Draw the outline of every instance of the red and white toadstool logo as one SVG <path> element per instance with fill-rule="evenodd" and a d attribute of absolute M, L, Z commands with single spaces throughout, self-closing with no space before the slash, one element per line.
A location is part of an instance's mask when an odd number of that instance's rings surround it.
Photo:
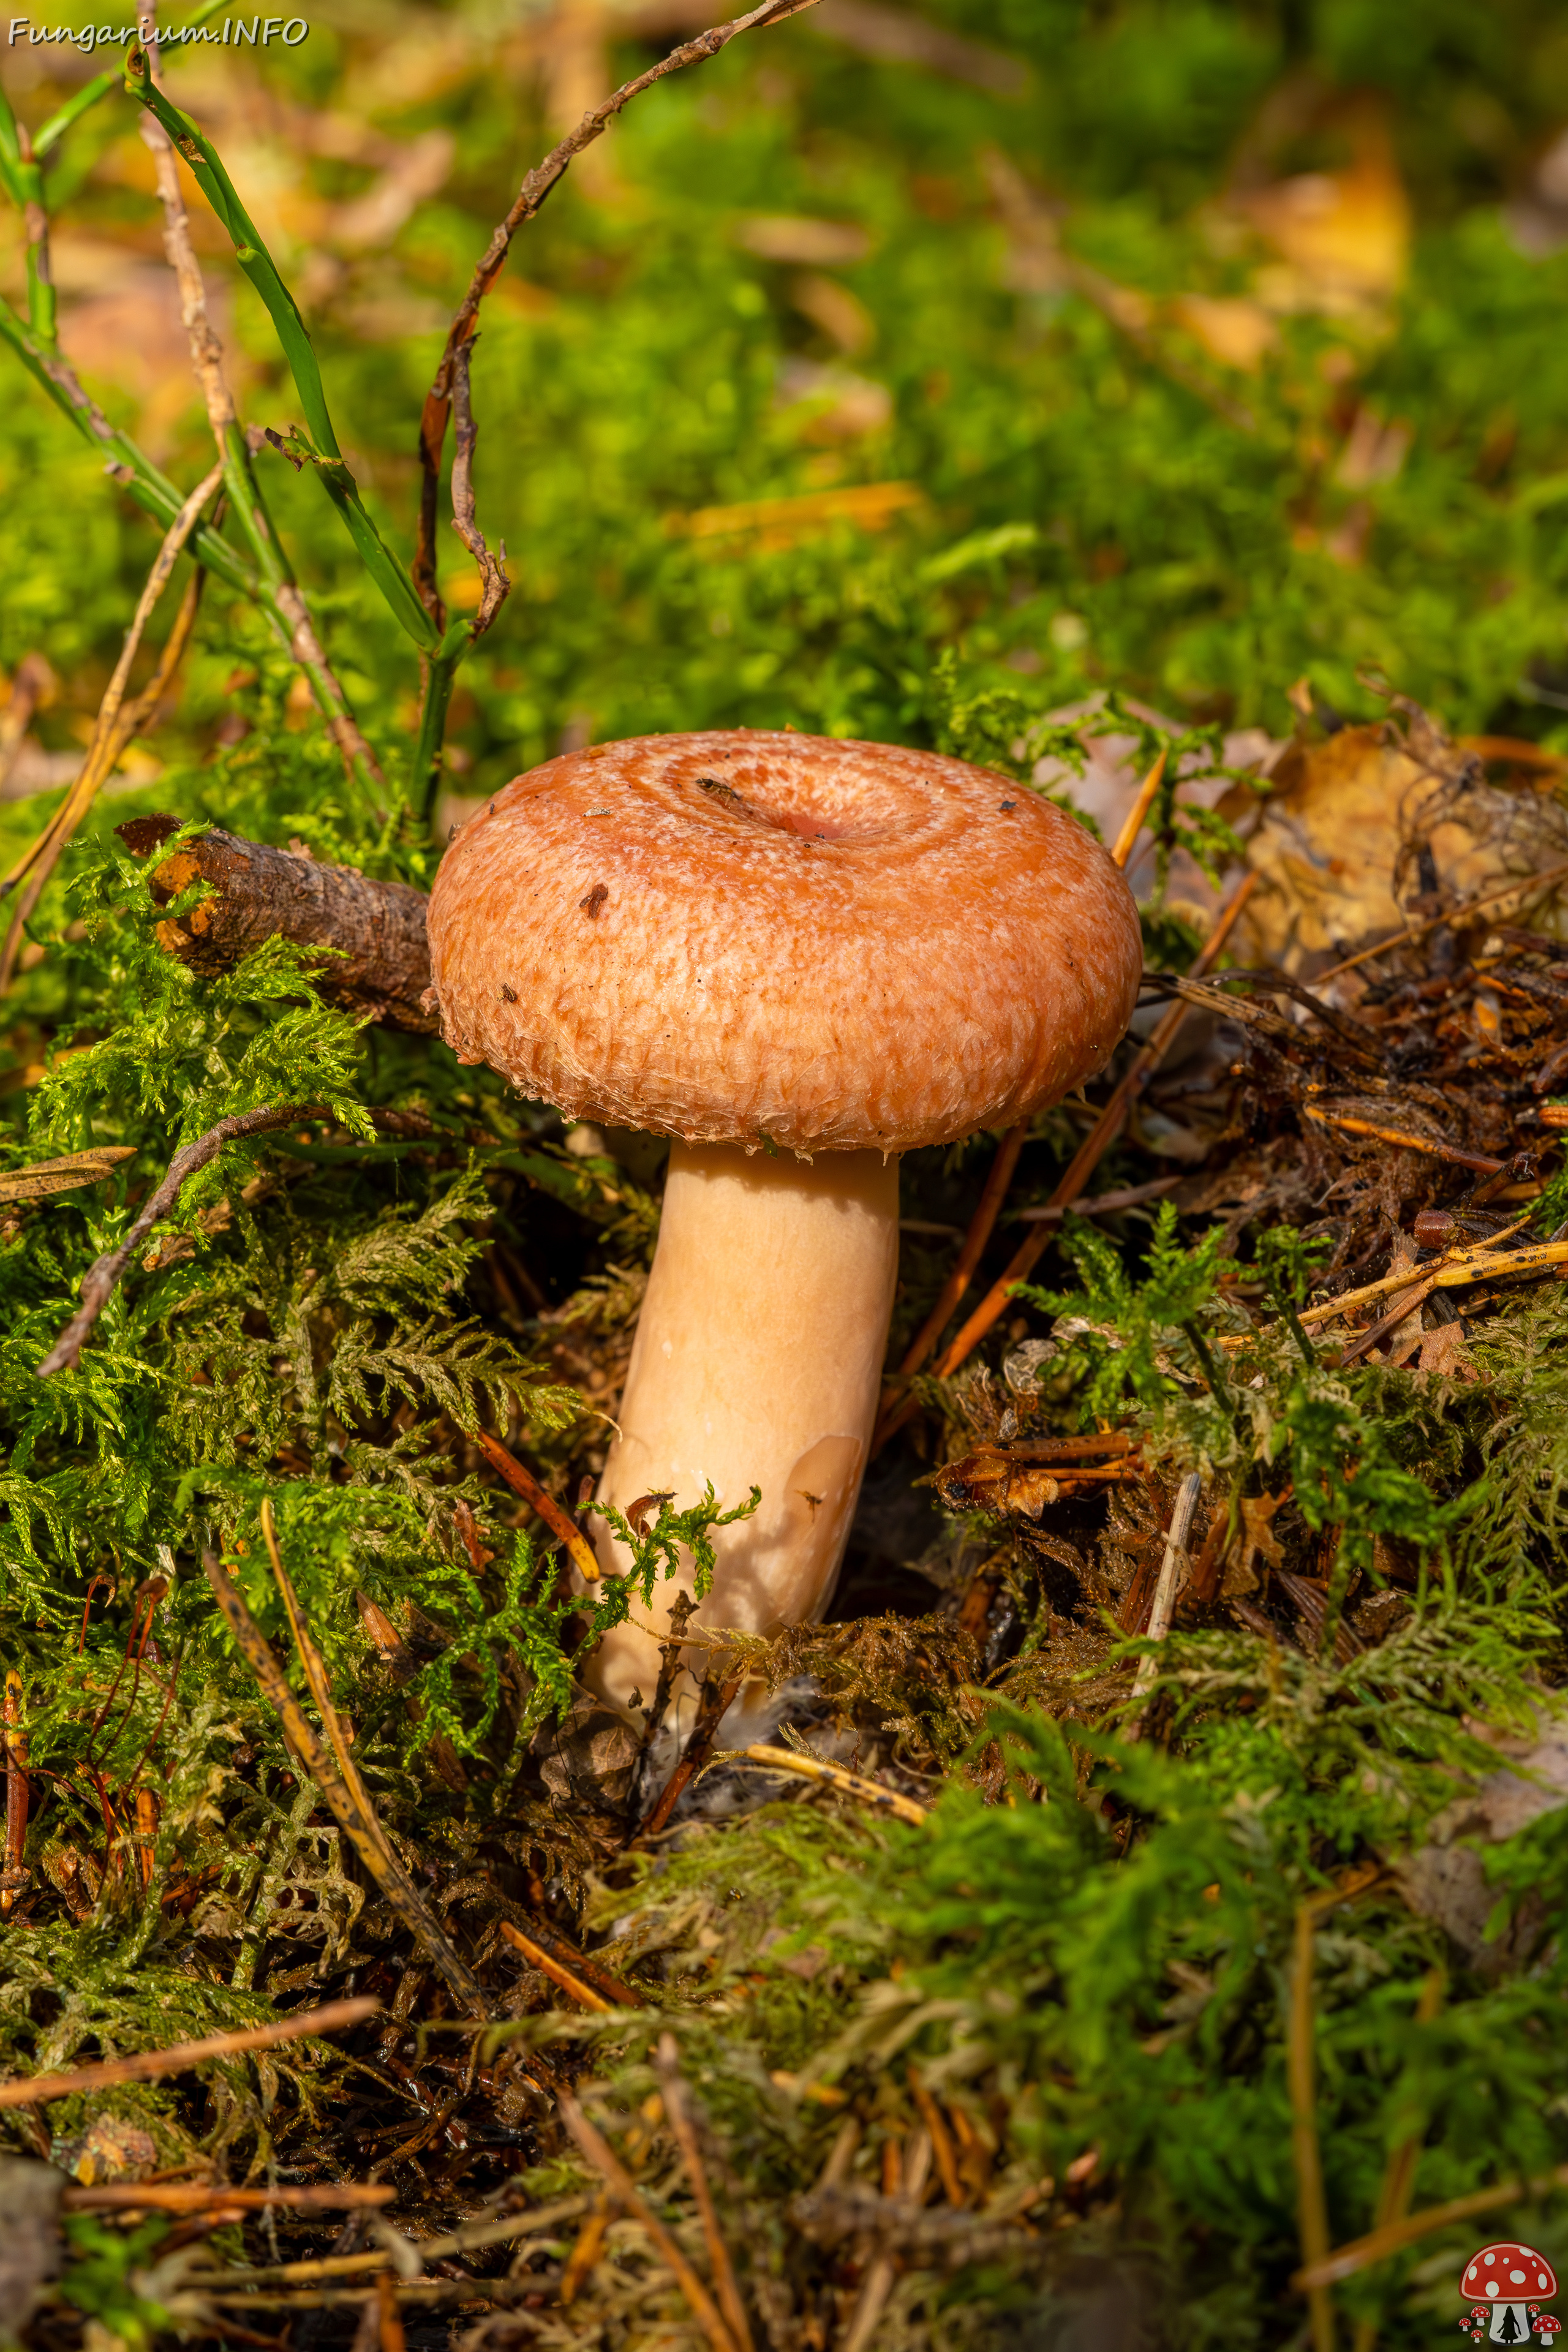
<path fill-rule="evenodd" d="M 1459 2325 L 1477 2342 L 1484 2336 L 1498 2344 L 1525 2344 L 1532 2332 L 1548 2347 L 1563 2325 L 1552 2314 L 1541 2312 L 1538 2298 L 1556 2296 L 1558 2289 L 1552 2265 L 1535 2249 L 1517 2243 L 1499 2243 L 1481 2248 L 1467 2265 L 1459 2282 L 1461 2294 L 1472 2300 L 1472 2307 Z"/>

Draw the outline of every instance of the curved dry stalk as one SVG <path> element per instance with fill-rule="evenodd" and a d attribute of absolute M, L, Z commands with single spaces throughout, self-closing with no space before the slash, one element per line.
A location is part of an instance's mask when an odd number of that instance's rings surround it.
<path fill-rule="evenodd" d="M 912 1826 L 922 1826 L 929 1818 L 928 1809 L 915 1801 L 838 1765 L 785 1748 L 759 1743 L 746 1747 L 743 1758 L 770 1769 L 792 1773 L 816 1781 L 892 1815 Z"/>
<path fill-rule="evenodd" d="M 153 611 L 207 501 L 223 482 L 225 468 L 220 461 L 184 500 L 163 540 L 141 596 L 119 660 L 104 695 L 84 765 L 51 819 L 0 886 L 0 898 L 25 883 L 0 958 L 0 993 L 8 988 L 15 972 L 24 925 L 37 903 L 64 846 L 110 772 L 139 719 L 150 710 L 154 687 L 160 694 L 190 636 L 199 592 L 193 582 L 153 686 L 127 710 L 124 700 L 131 669 Z"/>
<path fill-rule="evenodd" d="M 702 2224 L 711 2270 L 722 2315 L 741 2352 L 753 2352 L 753 2338 L 729 2251 L 720 2225 L 695 2126 L 687 2101 L 685 2082 L 679 2071 L 678 2043 L 668 2030 L 659 2036 L 655 2062 L 667 2120 L 674 2136 Z"/>
<path fill-rule="evenodd" d="M 269 1645 L 222 1563 L 214 1554 L 203 1553 L 204 1570 L 241 1652 L 262 1693 L 279 1717 L 287 1740 L 394 1916 L 424 1949 L 462 2007 L 483 2019 L 490 2013 L 482 1987 L 425 1903 L 392 1848 L 356 1770 L 352 1788 L 340 1778 L 288 1682 Z M 321 1663 L 306 1635 L 308 1648 L 301 1651 L 309 1677 Z M 342 1736 L 334 1711 L 330 1713 L 336 1743 Z M 284 1580 L 285 1602 L 292 1596 Z"/>
<path fill-rule="evenodd" d="M 419 451 L 422 471 L 421 499 L 412 578 L 424 606 L 438 629 L 445 626 L 445 613 L 437 585 L 436 548 L 437 512 L 442 451 L 457 398 L 461 353 L 474 340 L 479 306 L 500 275 L 517 231 L 538 212 L 577 155 L 597 140 L 631 100 L 668 75 L 715 56 L 738 34 L 780 23 L 815 5 L 818 0 L 761 0 L 748 14 L 697 35 L 586 112 L 578 126 L 528 173 L 509 213 L 495 230 L 453 320 L 420 421 Z M 468 521 L 472 522 L 471 488 L 468 488 Z M 481 562 L 481 576 L 488 597 L 490 583 Z M 459 533 L 470 543 L 455 515 Z"/>
<path fill-rule="evenodd" d="M 130 2082 L 144 2082 L 187 2071 L 198 2064 L 268 2048 L 309 2035 L 321 2035 L 360 2022 L 379 2011 L 382 2004 L 374 1997 L 360 1995 L 289 2015 L 268 2025 L 213 2035 L 199 2040 L 58 2073 L 0 2082 L 0 2109 L 92 2092 Z"/>
<path fill-rule="evenodd" d="M 173 1209 L 187 1180 L 211 1162 L 227 1143 L 276 1129 L 301 1119 L 324 1116 L 321 1106 L 272 1106 L 226 1118 L 175 1154 L 163 1180 L 150 1196 L 118 1247 L 99 1256 L 81 1281 L 79 1307 L 37 1369 L 41 1379 L 78 1367 L 82 1346 L 139 1247 L 159 1220 Z"/>
<path fill-rule="evenodd" d="M 153 159 L 158 193 L 163 210 L 164 251 L 177 283 L 193 368 L 241 523 L 288 630 L 290 654 L 309 677 L 327 726 L 353 782 L 358 770 L 383 789 L 385 778 L 359 727 L 324 650 L 268 513 L 253 467 L 256 441 L 241 428 L 225 371 L 222 345 L 209 316 L 204 278 L 192 239 L 174 145 L 155 114 L 143 111 L 140 132 Z M 156 6 L 144 0 L 137 10 L 138 37 L 148 56 L 153 79 L 160 79 L 162 53 L 156 36 Z"/>
<path fill-rule="evenodd" d="M 489 629 L 510 590 L 510 582 L 505 568 L 505 541 L 498 542 L 499 552 L 492 555 L 477 523 L 471 467 L 479 436 L 471 407 L 470 366 L 476 335 L 458 347 L 452 367 L 452 401 L 455 424 L 455 449 L 451 480 L 453 527 L 477 564 L 481 580 L 481 601 L 470 627 L 475 641 Z"/>
<path fill-rule="evenodd" d="M 559 2099 L 560 2116 L 579 2149 L 601 2177 L 615 2201 L 643 2228 L 676 2279 L 681 2292 L 714 2352 L 742 2352 L 731 2330 L 673 2235 L 649 2207 L 615 2151 L 591 2123 L 574 2097 L 563 2091 Z"/>

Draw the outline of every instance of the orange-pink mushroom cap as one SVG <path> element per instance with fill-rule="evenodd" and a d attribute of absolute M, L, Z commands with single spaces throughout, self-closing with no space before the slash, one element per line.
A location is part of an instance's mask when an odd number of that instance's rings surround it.
<path fill-rule="evenodd" d="M 1103 1067 L 1131 1019 L 1142 964 L 1138 913 L 1121 873 L 1084 828 L 1053 804 L 991 772 L 925 751 L 746 730 L 622 740 L 558 757 L 510 782 L 456 835 L 437 871 L 428 918 L 434 991 L 447 1043 L 568 1115 L 702 1142 L 792 1150 L 902 1151 L 1018 1122 Z"/>

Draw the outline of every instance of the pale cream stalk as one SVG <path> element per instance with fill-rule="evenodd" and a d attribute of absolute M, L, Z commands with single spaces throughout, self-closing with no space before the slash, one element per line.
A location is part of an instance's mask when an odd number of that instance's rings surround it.
<path fill-rule="evenodd" d="M 898 1160 L 873 1150 L 820 1152 L 814 1160 L 676 1142 L 671 1150 L 658 1242 L 619 1414 L 622 1434 L 610 1452 L 597 1496 L 624 1511 L 641 1496 L 670 1491 L 677 1509 L 697 1503 L 710 1482 L 721 1508 L 743 1503 L 753 1485 L 763 1491 L 755 1516 L 714 1532 L 717 1570 L 699 1622 L 759 1633 L 819 1618 L 829 1600 L 848 1536 L 876 1414 L 898 1260 Z M 586 1680 L 615 1706 L 650 1702 L 660 1664 L 658 1641 L 679 1590 L 691 1588 L 690 1562 L 682 1577 L 658 1585 L 652 1608 L 608 1635 L 586 1670 Z M 625 1571 L 630 1556 L 601 1520 L 596 1547 L 605 1570 Z"/>

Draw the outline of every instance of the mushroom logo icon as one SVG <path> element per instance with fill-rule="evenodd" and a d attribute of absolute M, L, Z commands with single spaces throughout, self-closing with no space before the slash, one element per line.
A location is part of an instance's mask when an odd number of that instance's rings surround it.
<path fill-rule="evenodd" d="M 1547 2347 L 1561 2330 L 1561 2323 L 1553 2315 L 1541 2311 L 1539 2298 L 1556 2296 L 1558 2284 L 1551 2263 L 1534 2249 L 1518 2243 L 1496 2243 L 1480 2249 L 1466 2266 L 1459 2283 L 1461 2294 L 1471 2301 L 1471 2308 L 1458 2325 L 1477 2343 L 1484 2336 L 1500 2345 L 1524 2345 L 1533 2332 Z"/>

